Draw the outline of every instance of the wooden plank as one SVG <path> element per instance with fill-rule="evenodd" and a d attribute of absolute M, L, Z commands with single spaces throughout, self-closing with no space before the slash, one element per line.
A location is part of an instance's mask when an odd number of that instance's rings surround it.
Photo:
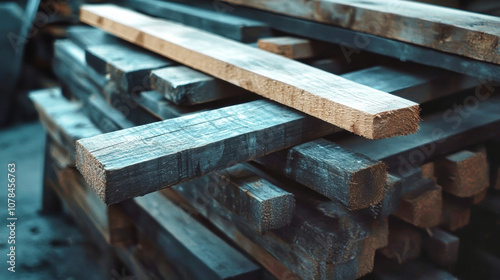
<path fill-rule="evenodd" d="M 438 228 L 433 228 L 428 232 L 430 232 L 430 236 L 424 240 L 424 249 L 428 257 L 437 264 L 441 266 L 446 266 L 451 265 L 457 262 L 458 257 L 459 243 L 459 238 L 449 233 Z"/>
<path fill-rule="evenodd" d="M 75 157 L 75 142 L 79 139 L 99 135 L 100 131 L 84 116 L 78 103 L 72 103 L 62 96 L 60 88 L 51 88 L 31 92 L 30 97 L 36 108 L 39 114 L 40 119 L 53 139 L 67 150 L 68 150 L 73 161 Z"/>
<path fill-rule="evenodd" d="M 422 235 L 420 231 L 416 228 L 408 224 L 401 222 L 391 220 L 389 224 L 389 239 L 387 247 L 380 250 L 379 251 L 381 254 L 399 264 L 406 263 L 417 258 L 420 254 L 422 246 Z"/>
<path fill-rule="evenodd" d="M 246 89 L 326 121 L 357 134 L 374 139 L 414 133 L 418 127 L 418 104 L 351 82 L 339 77 L 285 58 L 201 31 L 170 22 L 155 19 L 126 9 L 111 5 L 87 6 L 81 8 L 81 21 L 99 27 L 129 41 L 189 66 L 242 87 Z M 344 112 L 341 114 L 332 113 L 340 111 Z"/>
<path fill-rule="evenodd" d="M 477 110 L 466 110 L 467 117 L 461 117 L 450 110 L 430 114 L 423 117 L 423 121 L 418 132 L 403 138 L 384 139 L 369 141 L 356 137 L 352 137 L 336 141 L 338 145 L 347 148 L 376 160 L 383 160 L 388 166 L 390 171 L 403 176 L 413 169 L 430 160 L 467 147 L 476 143 L 500 136 L 500 113 L 497 109 L 500 100 L 498 96 L 483 95 L 478 93 L 478 95 L 469 95 L 469 98 L 474 98 L 479 106 Z"/>
<path fill-rule="evenodd" d="M 444 191 L 459 197 L 471 197 L 485 190 L 489 185 L 488 165 L 485 152 L 474 152 L 465 150 L 447 156 L 436 161 L 436 174 L 438 179 L 438 183 L 442 186 Z"/>
<path fill-rule="evenodd" d="M 422 228 L 428 228 L 436 226 L 440 223 L 440 220 L 442 208 L 442 188 L 432 180 L 428 179 L 423 179 L 419 184 L 418 189 L 402 197 L 398 210 L 393 215 L 415 226 Z"/>
<path fill-rule="evenodd" d="M 281 173 L 329 198 L 340 202 L 352 210 L 362 209 L 381 201 L 383 197 L 387 174 L 385 164 L 370 159 L 364 156 L 345 149 L 325 139 L 319 139 L 314 141 L 299 145 L 287 150 L 277 152 L 255 160 L 268 168 Z"/>
<path fill-rule="evenodd" d="M 162 1 L 142 0 L 127 0 L 127 6 L 144 13 L 161 18 L 181 23 L 185 25 L 197 28 L 238 41 L 246 43 L 256 42 L 259 38 L 272 36 L 273 33 L 269 26 L 261 22 L 236 16 L 230 13 L 224 13 L 223 9 L 217 10 L 216 2 L 214 5 L 215 9 L 203 9 L 190 4 L 180 3 L 174 3 Z"/>
<path fill-rule="evenodd" d="M 316 138 L 335 131 L 335 127 L 315 119 L 307 118 L 302 114 L 291 112 L 280 105 L 261 100 L 242 104 L 127 129 L 78 141 L 77 166 L 87 180 L 95 189 L 106 204 L 113 204 L 122 200 L 144 194 L 233 165 L 240 162 L 259 157 L 274 151 Z M 309 127 L 316 127 L 314 131 L 304 130 Z"/>
<path fill-rule="evenodd" d="M 319 0 L 306 3 L 298 0 L 290 1 L 282 0 L 273 2 L 257 0 L 223 0 L 228 2 L 278 13 L 329 24 L 353 30 L 397 40 L 467 57 L 496 64 L 500 64 L 500 54 L 498 50 L 500 20 L 496 17 L 472 13 L 464 11 L 409 1 L 391 1 L 385 2 L 375 1 Z M 401 28 L 403 21 L 405 28 Z"/>
<path fill-rule="evenodd" d="M 200 104 L 233 96 L 237 96 L 248 92 L 239 87 L 233 85 L 224 81 L 216 79 L 210 76 L 184 66 L 174 66 L 151 71 L 151 87 L 155 90 L 163 94 L 169 100 L 175 104 L 180 105 L 189 105 Z"/>
<path fill-rule="evenodd" d="M 134 203 L 128 202 L 122 207 L 127 214 L 134 219 L 141 231 L 152 239 L 157 245 L 169 249 L 165 251 L 167 259 L 176 264 L 178 270 L 182 271 L 185 277 L 209 279 L 251 279 L 259 274 L 260 268 L 209 230 L 180 208 L 159 193 L 153 193 L 146 196 L 134 199 Z"/>
<path fill-rule="evenodd" d="M 314 42 L 310 40 L 301 38 L 286 36 L 281 37 L 277 37 L 263 38 L 258 40 L 258 48 L 263 50 L 283 56 L 288 58 L 295 59 L 303 59 L 310 58 L 318 56 L 325 51 L 326 46 L 318 42 Z"/>
<path fill-rule="evenodd" d="M 89 26 L 71 26 L 67 28 L 67 37 L 74 43 L 84 50 L 91 46 L 111 44 L 118 43 L 123 43 L 126 42 L 108 33 L 96 28 Z"/>
<path fill-rule="evenodd" d="M 369 55 L 378 54 L 404 61 L 409 61 L 481 78 L 482 79 L 500 81 L 500 69 L 499 65 L 481 61 L 465 57 L 395 40 L 355 31 L 326 24 L 254 9 L 247 8 L 242 6 L 233 6 L 232 13 L 241 16 L 265 22 L 274 29 L 301 37 L 323 41 L 335 44 L 339 44 L 338 48 L 344 55 L 344 59 L 348 62 L 352 62 L 354 58 L 358 59 L 363 54 L 370 51 Z M 197 6 L 210 9 L 209 2 L 201 3 L 195 2 Z"/>
<path fill-rule="evenodd" d="M 246 221 L 248 225 L 258 232 L 263 232 L 279 228 L 290 224 L 295 206 L 295 201 L 294 196 L 290 193 L 281 189 L 255 174 L 243 165 L 237 165 L 227 169 L 207 175 L 197 179 L 176 186 L 177 191 L 186 188 L 197 188 L 207 196 L 215 200 L 234 214 Z M 197 203 L 205 204 L 210 202 L 204 200 L 202 197 L 198 197 Z"/>
<path fill-rule="evenodd" d="M 172 61 L 164 58 L 153 53 L 148 52 L 129 44 L 109 44 L 103 45 L 89 46 L 86 50 L 86 60 L 89 65 L 98 72 L 102 74 L 109 74 L 111 80 L 115 81 L 119 87 L 127 92 L 137 92 L 150 89 L 150 84 L 149 77 L 151 70 L 161 68 L 176 64 Z"/>

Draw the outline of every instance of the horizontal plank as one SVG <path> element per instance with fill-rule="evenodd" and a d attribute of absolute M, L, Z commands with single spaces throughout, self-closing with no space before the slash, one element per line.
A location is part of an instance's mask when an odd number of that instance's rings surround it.
<path fill-rule="evenodd" d="M 233 85 L 224 81 L 216 79 L 210 76 L 185 66 L 174 66 L 151 71 L 151 88 L 163 94 L 169 100 L 175 104 L 180 105 L 189 105 L 200 104 L 233 96 L 237 96 L 248 92 L 239 87 Z"/>
<path fill-rule="evenodd" d="M 340 202 L 352 210 L 362 209 L 382 201 L 387 175 L 385 164 L 368 158 L 364 156 L 345 149 L 325 139 L 320 139 L 299 145 L 287 150 L 274 153 L 256 160 L 267 168 L 281 173 L 329 198 Z"/>
<path fill-rule="evenodd" d="M 480 61 L 470 58 L 440 51 L 433 49 L 392 39 L 359 32 L 344 28 L 289 16 L 264 11 L 240 6 L 232 6 L 232 13 L 240 16 L 265 22 L 277 30 L 298 36 L 327 42 L 335 44 L 339 44 L 338 50 L 344 53 L 344 60 L 350 63 L 367 55 L 372 57 L 373 53 L 382 55 L 404 61 L 409 61 L 424 65 L 436 67 L 490 81 L 492 80 L 500 81 L 500 66 L 496 64 Z M 210 4 L 206 2 L 202 3 L 195 2 L 197 6 L 200 6 L 206 9 L 211 9 Z"/>
<path fill-rule="evenodd" d="M 459 238 L 445 231 L 438 228 L 434 228 L 430 230 L 431 235 L 424 240 L 424 249 L 427 255 L 432 261 L 441 266 L 446 266 L 451 265 L 457 262 L 458 258 L 459 248 Z"/>
<path fill-rule="evenodd" d="M 358 0 L 354 1 L 340 0 L 318 0 L 305 3 L 299 0 L 262 1 L 258 0 L 223 0 L 232 3 L 237 4 L 324 23 L 330 24 L 361 32 L 398 40 L 414 44 L 497 64 L 500 64 L 500 54 L 498 50 L 500 20 L 496 17 L 479 14 L 453 9 L 409 1 L 388 1 L 382 2 L 373 0 L 367 1 Z"/>
<path fill-rule="evenodd" d="M 418 129 L 418 105 L 414 103 L 365 86 L 360 85 L 339 77 L 285 58 L 198 30 L 170 22 L 156 19 L 113 5 L 84 5 L 81 10 L 81 21 L 99 27 L 117 36 L 189 66 L 242 87 L 265 97 L 296 109 L 368 138 L 381 138 L 412 133 Z"/>
<path fill-rule="evenodd" d="M 127 6 L 144 13 L 154 16 L 177 22 L 200 29 L 244 43 L 256 42 L 258 38 L 271 36 L 273 34 L 271 29 L 265 23 L 236 16 L 231 13 L 224 13 L 224 7 L 217 7 L 224 4 L 222 2 L 214 3 L 214 9 L 203 9 L 190 4 L 176 3 L 152 0 L 127 0 Z"/>
<path fill-rule="evenodd" d="M 142 195 L 206 174 L 212 171 L 222 169 L 243 161 L 262 156 L 277 150 L 301 143 L 335 131 L 337 128 L 319 120 L 305 117 L 304 114 L 292 112 L 280 105 L 261 100 L 242 104 L 136 127 L 81 140 L 77 143 L 77 166 L 105 203 L 112 204 L 131 197 Z M 305 129 L 309 127 L 316 127 L 312 131 Z"/>

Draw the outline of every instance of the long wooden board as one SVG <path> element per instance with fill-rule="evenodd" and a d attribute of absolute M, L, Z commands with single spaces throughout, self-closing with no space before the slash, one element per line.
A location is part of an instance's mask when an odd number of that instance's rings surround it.
<path fill-rule="evenodd" d="M 409 1 L 343 0 L 316 0 L 312 1 L 292 0 L 265 1 L 259 0 L 224 0 L 224 1 L 277 13 L 334 25 L 353 30 L 406 42 L 483 61 L 500 64 L 500 51 L 499 47 L 500 37 L 500 18 L 484 15 L 442 7 Z"/>
<path fill-rule="evenodd" d="M 119 37 L 191 67 L 232 83 L 251 91 L 360 135 L 375 139 L 407 134 L 415 132 L 418 128 L 418 105 L 409 101 L 350 81 L 289 59 L 211 34 L 175 23 L 149 17 L 133 11 L 112 5 L 84 5 L 81 10 L 81 21 L 103 29 Z"/>

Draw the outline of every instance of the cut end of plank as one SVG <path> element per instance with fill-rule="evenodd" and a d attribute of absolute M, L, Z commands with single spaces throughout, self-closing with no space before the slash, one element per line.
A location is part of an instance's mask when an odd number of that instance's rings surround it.
<path fill-rule="evenodd" d="M 94 190 L 105 204 L 109 205 L 113 203 L 107 202 L 106 194 L 106 174 L 103 166 L 82 144 L 79 139 L 76 143 L 76 166 L 87 182 Z"/>
<path fill-rule="evenodd" d="M 366 168 L 360 170 L 353 174 L 350 188 L 352 191 L 349 197 L 349 209 L 352 210 L 364 209 L 371 205 L 379 203 L 384 197 L 384 188 L 386 184 L 387 176 L 387 167 L 385 163 L 381 162 L 377 162 L 377 163 Z M 356 183 L 356 187 L 352 185 Z"/>
<path fill-rule="evenodd" d="M 388 138 L 396 136 L 402 136 L 415 133 L 419 130 L 419 123 L 421 119 L 419 115 L 420 109 L 418 105 L 412 106 L 396 110 L 388 111 L 380 113 L 376 115 L 373 121 L 373 125 L 372 134 L 367 136 L 367 138 L 372 139 L 377 139 Z"/>

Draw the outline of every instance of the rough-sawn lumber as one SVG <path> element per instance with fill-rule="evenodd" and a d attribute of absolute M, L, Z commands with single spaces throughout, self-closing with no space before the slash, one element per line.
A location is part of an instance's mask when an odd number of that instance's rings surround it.
<path fill-rule="evenodd" d="M 367 87 L 289 59 L 211 34 L 175 23 L 150 17 L 127 9 L 112 5 L 84 5 L 81 10 L 81 20 L 86 23 L 103 29 L 123 39 L 196 69 L 244 88 L 251 91 L 365 137 L 376 139 L 412 133 L 418 129 L 418 105 L 410 101 Z"/>

